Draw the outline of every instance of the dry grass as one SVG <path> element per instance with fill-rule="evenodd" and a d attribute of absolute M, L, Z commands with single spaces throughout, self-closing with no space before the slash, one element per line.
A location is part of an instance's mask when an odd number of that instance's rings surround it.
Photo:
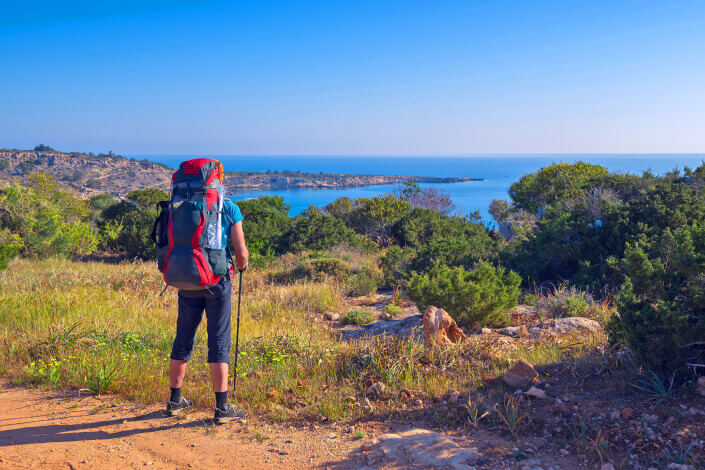
<path fill-rule="evenodd" d="M 305 281 L 280 286 L 267 281 L 269 274 L 278 268 L 248 271 L 244 283 L 237 402 L 251 413 L 260 413 L 281 420 L 326 418 L 332 420 L 356 418 L 368 412 L 361 405 L 368 384 L 383 379 L 390 392 L 378 402 L 375 409 L 393 411 L 399 400 L 394 399 L 402 388 L 412 389 L 417 396 L 440 397 L 450 389 L 466 390 L 482 386 L 484 375 L 499 375 L 516 359 L 522 358 L 538 364 L 551 363 L 582 355 L 596 346 L 579 338 L 528 340 L 508 345 L 480 336 L 454 348 L 428 348 L 418 341 L 377 338 L 350 343 L 338 342 L 323 322 L 317 321 L 324 311 L 344 310 L 345 300 L 337 283 Z M 99 389 L 149 403 L 165 401 L 169 393 L 167 364 L 176 321 L 176 290 L 170 289 L 159 297 L 163 283 L 154 263 L 103 264 L 52 259 L 40 261 L 17 260 L 0 277 L 0 374 L 21 383 L 54 388 Z M 197 336 L 194 352 L 183 392 L 202 406 L 213 406 L 206 360 L 206 331 L 202 326 Z"/>

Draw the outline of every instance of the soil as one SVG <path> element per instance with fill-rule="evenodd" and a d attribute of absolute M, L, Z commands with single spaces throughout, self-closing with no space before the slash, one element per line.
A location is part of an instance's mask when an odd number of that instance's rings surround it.
<path fill-rule="evenodd" d="M 395 469 L 413 467 L 412 461 L 387 456 L 375 438 L 389 432 L 399 432 L 424 426 L 424 422 L 389 423 L 384 419 L 372 419 L 364 423 L 323 425 L 309 424 L 298 426 L 275 424 L 254 417 L 220 426 L 213 425 L 207 411 L 195 411 L 179 418 L 164 417 L 162 406 L 139 406 L 111 395 L 95 396 L 81 396 L 76 392 L 54 392 L 15 386 L 3 381 L 0 386 L 0 468 L 16 469 L 33 468 L 100 469 L 125 468 L 247 468 L 318 468 L 336 470 L 367 468 Z M 513 444 L 495 433 L 478 431 L 471 436 L 458 432 L 444 433 L 461 447 L 476 448 L 481 456 L 476 468 L 520 468 L 515 461 L 508 462 L 506 458 Z M 355 430 L 365 431 L 365 439 L 355 439 Z M 556 460 L 556 468 L 571 468 L 566 459 L 560 459 L 566 462 L 562 467 Z"/>
<path fill-rule="evenodd" d="M 0 468 L 65 468 L 69 469 L 164 468 L 290 468 L 325 467 L 333 461 L 339 469 L 356 468 L 362 463 L 347 453 L 360 446 L 360 441 L 353 441 L 352 436 L 329 438 L 330 430 L 313 431 L 244 420 L 221 426 L 214 426 L 207 411 L 195 411 L 180 419 L 163 417 L 163 407 L 153 406 L 143 407 L 120 400 L 113 396 L 81 397 L 76 393 L 58 393 L 11 386 L 5 383 L 0 386 Z"/>

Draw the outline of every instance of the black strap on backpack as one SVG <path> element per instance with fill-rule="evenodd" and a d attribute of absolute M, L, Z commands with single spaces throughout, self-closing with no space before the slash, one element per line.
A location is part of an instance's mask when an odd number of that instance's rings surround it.
<path fill-rule="evenodd" d="M 160 208 L 160 212 L 154 222 L 150 237 L 154 242 L 158 246 L 160 246 L 160 241 L 162 241 L 162 237 L 158 237 L 157 231 L 160 227 L 160 232 L 164 230 L 164 226 L 168 223 L 168 211 L 169 201 L 161 201 L 155 204 Z"/>

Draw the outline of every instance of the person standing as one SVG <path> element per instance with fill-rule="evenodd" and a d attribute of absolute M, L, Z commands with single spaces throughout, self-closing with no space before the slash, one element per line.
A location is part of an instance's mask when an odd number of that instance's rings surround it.
<path fill-rule="evenodd" d="M 231 294 L 234 269 L 231 265 L 227 274 L 220 276 L 220 282 L 203 290 L 178 290 L 178 315 L 176 333 L 170 357 L 169 370 L 171 393 L 167 406 L 167 415 L 173 416 L 194 406 L 194 402 L 184 397 L 180 392 L 194 343 L 195 333 L 205 311 L 207 319 L 208 349 L 208 360 L 216 404 L 213 420 L 219 425 L 243 416 L 243 411 L 231 405 L 227 399 L 227 390 L 229 374 L 229 355 L 231 343 Z M 234 202 L 224 198 L 222 209 L 222 227 L 224 240 L 230 240 L 226 248 L 230 259 L 230 244 L 232 244 L 238 271 L 243 272 L 248 268 L 249 257 L 242 226 L 243 217 L 239 208 Z"/>

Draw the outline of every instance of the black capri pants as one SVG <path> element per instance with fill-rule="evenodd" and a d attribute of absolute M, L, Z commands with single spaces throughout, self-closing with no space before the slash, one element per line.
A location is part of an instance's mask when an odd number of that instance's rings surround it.
<path fill-rule="evenodd" d="M 207 289 L 195 291 L 179 290 L 178 295 L 178 309 L 177 330 L 170 357 L 176 360 L 190 361 L 196 330 L 201 321 L 204 310 L 207 318 L 208 350 L 208 363 L 229 363 L 229 354 L 231 343 L 231 300 L 232 278 L 226 275 L 222 277 L 219 283 Z"/>

